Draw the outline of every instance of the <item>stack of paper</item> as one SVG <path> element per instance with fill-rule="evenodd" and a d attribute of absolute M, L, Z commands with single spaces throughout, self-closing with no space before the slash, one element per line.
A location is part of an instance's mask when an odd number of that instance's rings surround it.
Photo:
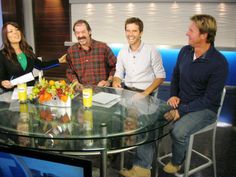
<path fill-rule="evenodd" d="M 112 106 L 118 102 L 120 101 L 120 95 L 114 94 L 104 92 L 101 92 L 97 93 L 97 94 L 93 96 L 93 105 L 98 106 L 104 107 L 108 108 Z"/>

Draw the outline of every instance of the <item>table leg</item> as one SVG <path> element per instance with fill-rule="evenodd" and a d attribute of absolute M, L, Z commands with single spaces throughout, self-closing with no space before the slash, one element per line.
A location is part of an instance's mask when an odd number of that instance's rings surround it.
<path fill-rule="evenodd" d="M 101 152 L 101 163 L 100 176 L 103 177 L 107 177 L 107 140 L 108 139 L 104 138 L 102 139 L 103 149 Z M 101 123 L 101 128 L 103 137 L 106 137 L 107 133 L 107 127 L 106 123 Z"/>
<path fill-rule="evenodd" d="M 152 175 L 154 177 L 158 177 L 158 167 L 159 163 L 158 165 L 159 151 L 159 147 L 161 140 L 159 140 L 161 139 L 155 141 L 155 148 L 156 150 L 153 157 L 154 157 L 152 164 L 152 171 L 151 169 Z M 157 133 L 155 138 L 159 139 L 156 137 L 164 136 L 163 135 L 163 129 L 161 129 L 157 132 L 155 133 Z"/>
<path fill-rule="evenodd" d="M 101 153 L 101 163 L 100 176 L 103 177 L 107 177 L 107 150 L 104 149 Z"/>
<path fill-rule="evenodd" d="M 120 169 L 121 171 L 124 167 L 124 152 L 121 152 L 120 155 Z"/>
<path fill-rule="evenodd" d="M 159 148 L 158 150 L 159 146 L 159 142 L 158 139 L 155 143 L 156 150 L 153 157 L 154 157 L 152 164 L 152 168 L 151 172 L 153 177 L 158 177 L 158 169 L 157 165 L 158 161 L 158 155 L 159 151 L 158 153 Z"/>

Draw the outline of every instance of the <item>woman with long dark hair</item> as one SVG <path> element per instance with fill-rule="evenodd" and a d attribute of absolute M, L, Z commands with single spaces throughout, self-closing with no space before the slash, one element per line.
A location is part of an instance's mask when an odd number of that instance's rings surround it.
<path fill-rule="evenodd" d="M 2 48 L 0 51 L 0 86 L 4 91 L 10 90 L 14 87 L 11 83 L 10 80 L 31 72 L 35 68 L 42 70 L 48 69 L 52 67 L 59 66 L 59 63 L 65 63 L 66 61 L 64 56 L 58 59 L 49 61 L 47 62 L 43 62 L 37 58 L 30 45 L 27 43 L 22 31 L 17 23 L 13 22 L 8 22 L 3 25 L 2 30 Z M 27 85 L 34 85 L 34 81 L 27 83 Z"/>

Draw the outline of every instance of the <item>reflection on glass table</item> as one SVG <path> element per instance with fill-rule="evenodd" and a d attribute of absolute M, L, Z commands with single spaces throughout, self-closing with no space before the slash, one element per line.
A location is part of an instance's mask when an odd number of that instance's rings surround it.
<path fill-rule="evenodd" d="M 155 142 L 169 133 L 170 127 L 170 123 L 163 119 L 163 113 L 160 106 L 165 106 L 165 102 L 152 96 L 142 97 L 138 93 L 122 89 L 118 89 L 98 87 L 93 87 L 93 95 L 103 92 L 116 95 L 110 100 L 116 103 L 108 107 L 102 104 L 93 104 L 92 108 L 86 109 L 83 107 L 82 94 L 80 93 L 72 100 L 71 107 L 67 108 L 42 105 L 37 103 L 20 104 L 16 101 L 8 102 L 0 102 L 0 130 L 1 140 L 4 144 L 36 149 L 60 152 L 74 154 L 101 154 L 103 162 L 101 176 L 106 176 L 106 162 L 107 154 L 122 152 L 146 143 Z"/>

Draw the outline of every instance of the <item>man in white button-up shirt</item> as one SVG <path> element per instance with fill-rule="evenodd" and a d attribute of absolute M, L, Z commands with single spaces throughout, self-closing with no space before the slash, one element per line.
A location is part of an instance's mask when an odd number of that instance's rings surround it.
<path fill-rule="evenodd" d="M 121 50 L 118 55 L 116 67 L 116 71 L 113 80 L 113 87 L 119 88 L 122 87 L 122 81 L 124 81 L 124 88 L 132 90 L 141 92 L 142 95 L 146 96 L 151 94 L 153 95 L 157 89 L 164 80 L 166 76 L 162 62 L 161 56 L 154 46 L 149 45 L 142 42 L 141 39 L 143 32 L 143 22 L 138 18 L 133 17 L 127 19 L 125 23 L 125 32 L 127 40 L 129 45 L 128 45 Z M 134 159 L 133 166 L 130 170 L 124 169 L 120 171 L 120 174 L 125 177 L 151 177 L 151 171 L 150 171 L 153 158 L 153 153 L 148 153 L 154 151 L 154 143 L 138 146 Z"/>
<path fill-rule="evenodd" d="M 119 52 L 116 66 L 116 71 L 113 82 L 113 87 L 117 88 L 122 87 L 122 79 L 124 82 L 125 88 L 136 91 L 139 91 L 146 96 L 156 91 L 158 87 L 164 80 L 166 76 L 164 68 L 162 62 L 161 56 L 154 46 L 148 44 L 142 43 L 141 39 L 143 32 L 143 22 L 138 18 L 133 17 L 126 20 L 125 25 L 125 32 L 127 40 L 129 45 L 125 47 Z"/>

